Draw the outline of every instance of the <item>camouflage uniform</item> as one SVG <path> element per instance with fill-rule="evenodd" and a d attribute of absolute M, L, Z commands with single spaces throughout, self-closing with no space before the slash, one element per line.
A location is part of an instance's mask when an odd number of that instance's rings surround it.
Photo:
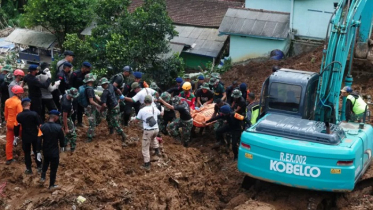
<path fill-rule="evenodd" d="M 179 130 L 179 128 L 182 128 L 182 131 L 181 136 L 184 143 L 185 143 L 189 142 L 193 125 L 193 119 L 191 119 L 187 121 L 182 120 L 179 118 L 177 118 L 173 121 L 167 126 L 170 132 L 170 133 L 174 138 L 179 136 L 180 135 Z"/>
<path fill-rule="evenodd" d="M 71 115 L 67 117 L 67 124 L 69 132 L 65 134 L 65 146 L 67 146 L 69 142 L 70 143 L 70 147 L 71 151 L 74 151 L 76 146 L 76 142 L 77 136 L 74 124 L 71 118 Z M 63 118 L 61 115 L 60 120 L 62 122 L 63 122 Z"/>
<path fill-rule="evenodd" d="M 117 106 L 112 109 L 109 109 L 108 114 L 108 125 L 109 129 L 112 128 L 114 128 L 119 135 L 125 135 L 119 124 L 120 116 L 120 110 L 119 106 Z"/>
<path fill-rule="evenodd" d="M 92 140 L 95 135 L 94 131 L 96 126 L 101 123 L 101 118 L 100 114 L 96 108 L 95 109 L 94 105 L 88 105 L 85 109 L 85 114 L 87 117 L 88 118 L 89 126 L 87 133 L 87 137 L 89 141 L 93 141 Z"/>

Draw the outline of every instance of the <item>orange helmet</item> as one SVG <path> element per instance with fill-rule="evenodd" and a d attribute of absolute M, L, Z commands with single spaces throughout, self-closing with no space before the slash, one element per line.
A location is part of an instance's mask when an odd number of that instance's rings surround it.
<path fill-rule="evenodd" d="M 23 94 L 24 93 L 24 89 L 20 86 L 18 85 L 14 85 L 16 86 L 13 86 L 11 90 L 13 94 Z"/>
<path fill-rule="evenodd" d="M 24 76 L 24 72 L 22 70 L 18 69 L 17 69 L 13 72 L 14 76 Z"/>

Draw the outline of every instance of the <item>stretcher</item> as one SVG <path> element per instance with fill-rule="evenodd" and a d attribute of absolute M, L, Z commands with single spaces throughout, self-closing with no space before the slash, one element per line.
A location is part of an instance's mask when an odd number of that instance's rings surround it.
<path fill-rule="evenodd" d="M 204 125 L 203 123 L 211 118 L 214 112 L 214 109 L 215 103 L 212 104 L 209 104 L 202 107 L 201 108 L 191 109 L 191 115 L 193 119 L 193 125 L 196 127 L 204 127 L 212 124 L 216 122 L 207 123 Z"/>

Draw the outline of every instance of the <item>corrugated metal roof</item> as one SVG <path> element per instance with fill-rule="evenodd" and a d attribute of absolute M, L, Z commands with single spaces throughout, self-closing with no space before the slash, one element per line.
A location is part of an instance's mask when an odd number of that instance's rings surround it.
<path fill-rule="evenodd" d="M 167 53 L 162 55 L 161 57 L 162 59 L 166 59 L 169 58 L 175 54 L 180 54 L 182 51 L 184 47 L 184 45 L 182 44 L 169 43 L 169 45 L 170 51 Z"/>
<path fill-rule="evenodd" d="M 226 40 L 229 37 L 225 35 L 221 36 L 218 36 L 218 30 L 210 28 L 203 28 L 188 26 L 183 26 L 176 25 L 175 30 L 180 34 L 171 40 L 172 43 L 180 43 L 186 45 L 195 46 L 192 48 L 188 49 L 182 52 L 200 55 L 214 58 L 217 57 L 223 47 Z"/>
<path fill-rule="evenodd" d="M 54 35 L 50 33 L 36 31 L 25 29 L 15 29 L 6 39 L 6 41 L 12 42 L 18 44 L 33 46 L 35 47 L 47 49 L 52 46 L 56 39 L 55 35 Z"/>
<path fill-rule="evenodd" d="M 285 39 L 288 37 L 290 17 L 290 13 L 279 12 L 273 11 L 260 10 L 248 9 L 241 9 L 229 8 L 224 17 L 219 29 L 220 34 L 231 34 L 245 36 L 263 37 L 267 38 L 276 39 Z"/>

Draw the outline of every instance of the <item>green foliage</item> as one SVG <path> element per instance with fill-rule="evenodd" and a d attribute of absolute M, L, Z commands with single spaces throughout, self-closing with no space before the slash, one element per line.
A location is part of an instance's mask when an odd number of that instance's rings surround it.
<path fill-rule="evenodd" d="M 170 78 L 178 75 L 183 69 L 184 62 L 177 55 L 164 61 L 160 58 L 162 54 L 166 54 L 169 50 L 168 46 L 169 42 L 166 38 L 171 39 L 177 34 L 166 11 L 166 6 L 164 0 L 145 0 L 144 5 L 131 13 L 126 10 L 129 5 L 129 0 L 99 0 L 94 9 L 97 14 L 95 21 L 97 25 L 92 31 L 92 35 L 84 37 L 84 41 L 74 34 L 70 34 L 66 36 L 66 40 L 63 46 L 67 49 L 74 51 L 75 55 L 74 64 L 77 65 L 86 60 L 92 63 L 94 67 L 94 72 L 98 75 L 105 75 L 107 78 L 116 73 L 120 72 L 124 65 L 129 65 L 135 70 L 140 71 L 153 78 L 160 84 L 167 84 Z M 112 71 L 107 67 L 112 66 Z M 159 75 L 163 75 L 161 79 Z"/>
<path fill-rule="evenodd" d="M 210 76 L 212 72 L 213 73 L 216 72 L 221 74 L 226 72 L 231 69 L 232 65 L 231 60 L 230 58 L 225 61 L 223 66 L 220 68 L 217 67 L 219 66 L 213 66 L 211 62 L 206 63 L 204 72 L 201 67 L 200 67 L 202 71 L 205 75 Z"/>
<path fill-rule="evenodd" d="M 30 0 L 25 7 L 25 21 L 28 26 L 42 26 L 48 30 L 56 35 L 58 42 L 61 46 L 65 39 L 66 33 L 75 33 L 79 32 L 87 26 L 87 24 L 91 22 L 93 15 L 93 8 L 95 4 L 95 1 L 89 0 L 74 0 L 70 1 L 62 0 L 56 0 L 52 1 L 48 0 Z"/>

